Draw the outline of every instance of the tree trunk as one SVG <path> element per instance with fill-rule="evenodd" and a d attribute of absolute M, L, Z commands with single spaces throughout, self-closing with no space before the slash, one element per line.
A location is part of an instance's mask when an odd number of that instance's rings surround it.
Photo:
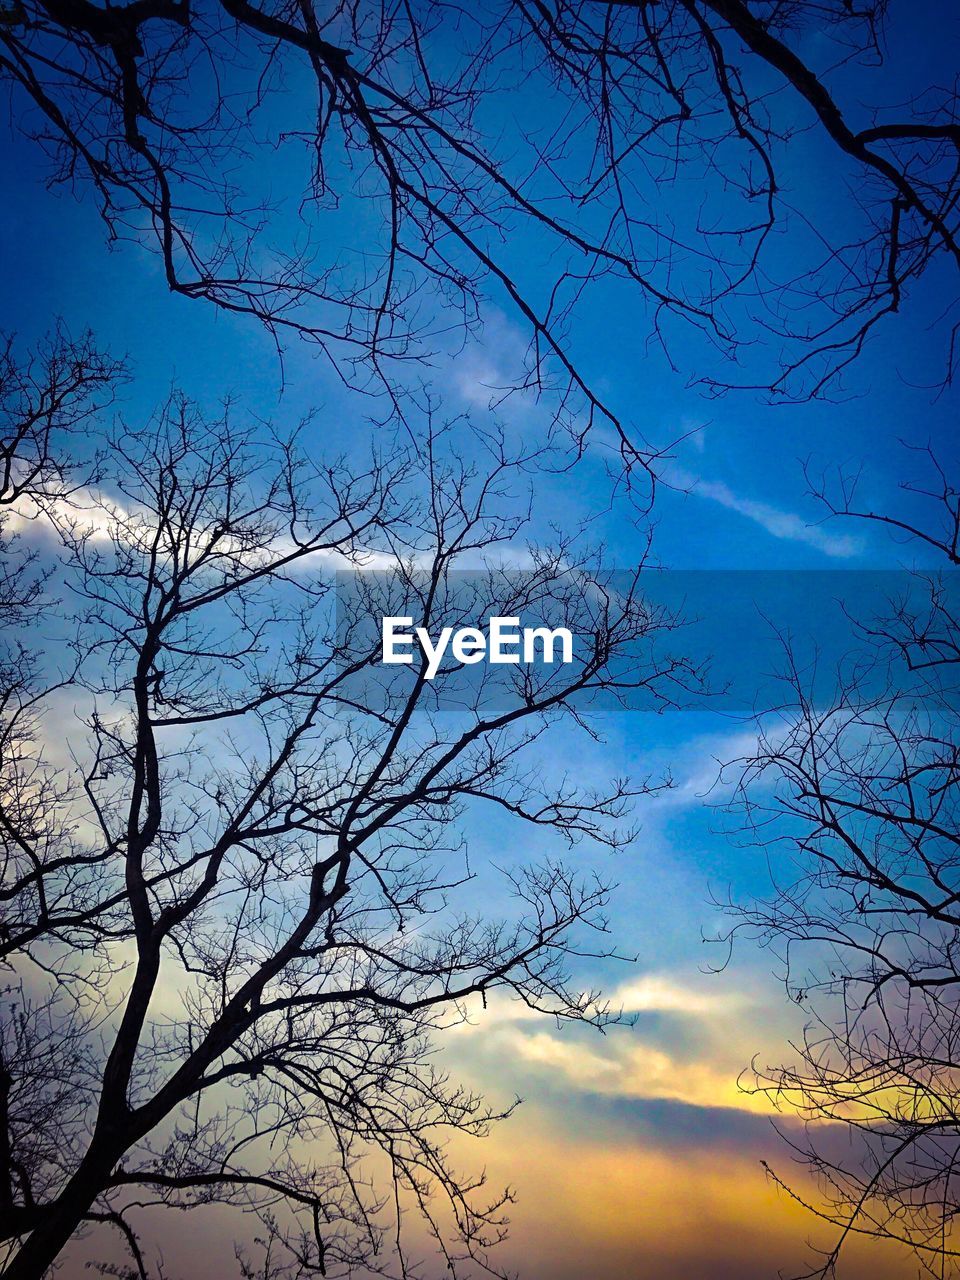
<path fill-rule="evenodd" d="M 119 1155 L 90 1150 L 54 1205 L 42 1215 L 41 1220 L 2 1272 L 2 1280 L 43 1280 L 49 1269 L 82 1223 L 85 1215 L 102 1189 Z"/>

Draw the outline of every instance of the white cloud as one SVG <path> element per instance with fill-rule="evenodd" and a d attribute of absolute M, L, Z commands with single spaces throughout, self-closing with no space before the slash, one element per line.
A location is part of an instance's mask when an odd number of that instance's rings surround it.
<path fill-rule="evenodd" d="M 861 553 L 863 548 L 862 540 L 852 535 L 835 533 L 818 524 L 806 522 L 800 515 L 765 502 L 738 494 L 723 481 L 705 479 L 697 476 L 680 466 L 674 465 L 665 477 L 668 482 L 689 492 L 694 496 L 707 499 L 752 521 L 773 537 L 810 546 L 832 558 L 848 559 Z"/>
<path fill-rule="evenodd" d="M 714 979 L 708 980 L 699 988 L 680 983 L 666 975 L 653 973 L 643 975 L 620 986 L 609 995 L 613 1007 L 621 1007 L 628 1013 L 662 1012 L 691 1016 L 714 1016 L 747 1002 L 744 994 L 719 990 Z"/>
<path fill-rule="evenodd" d="M 518 1001 L 494 993 L 484 1010 L 473 1004 L 471 1021 L 459 1027 L 447 1046 L 468 1070 L 502 1072 L 505 1062 L 517 1063 L 535 1075 L 560 1080 L 574 1090 L 617 1097 L 674 1100 L 697 1106 L 726 1107 L 763 1112 L 772 1110 L 768 1098 L 744 1094 L 737 1080 L 755 1052 L 777 1045 L 793 1030 L 794 1009 L 786 1010 L 779 985 L 765 976 L 726 973 L 679 977 L 660 971 L 651 971 L 628 980 L 609 994 L 611 1005 L 632 1014 L 670 1014 L 669 1022 L 641 1021 L 592 1040 L 572 1025 L 555 1025 Z"/>
<path fill-rule="evenodd" d="M 47 502 L 42 510 L 31 498 L 12 505 L 5 516 L 9 530 L 28 541 L 48 541 L 57 537 L 56 530 L 69 531 L 72 538 L 85 538 L 94 545 L 139 547 L 148 555 L 157 527 L 157 516 L 145 507 L 126 507 L 96 491 L 81 488 L 70 499 Z M 284 569 L 288 573 L 309 573 L 339 570 L 382 571 L 405 567 L 430 569 L 434 555 L 428 550 L 407 556 L 362 545 L 353 547 L 349 555 L 337 549 L 321 547 L 300 557 Z M 529 547 L 506 545 L 460 555 L 457 568 L 476 569 L 492 566 L 514 569 L 530 569 L 534 562 Z M 248 569 L 295 554 L 299 546 L 289 537 L 278 533 L 269 543 L 248 551 L 238 542 L 222 536 L 218 545 L 222 554 L 234 553 Z M 192 528 L 191 539 L 195 545 L 203 541 L 203 529 Z"/>
<path fill-rule="evenodd" d="M 640 1042 L 626 1035 L 608 1037 L 594 1049 L 580 1041 L 543 1031 L 533 1032 L 517 1027 L 500 1029 L 486 1047 L 494 1052 L 498 1062 L 513 1061 L 554 1077 L 561 1077 L 567 1085 L 585 1092 L 618 1097 L 671 1100 L 704 1107 L 726 1107 L 767 1113 L 773 1109 L 767 1097 L 744 1094 L 737 1081 L 750 1056 L 746 1043 L 727 1043 L 726 1053 L 706 1052 L 696 1057 L 679 1056 L 662 1047 Z"/>

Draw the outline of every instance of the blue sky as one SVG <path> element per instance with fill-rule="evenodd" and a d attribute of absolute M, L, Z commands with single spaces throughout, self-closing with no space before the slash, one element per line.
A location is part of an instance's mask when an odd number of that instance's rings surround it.
<path fill-rule="evenodd" d="M 768 1276 L 778 1248 L 794 1250 L 807 1229 L 765 1186 L 757 1161 L 778 1150 L 762 1113 L 736 1092 L 736 1075 L 754 1053 L 776 1054 L 798 1020 L 770 973 L 772 957 L 744 949 L 723 975 L 706 974 L 712 955 L 701 940 L 720 923 L 709 896 L 730 886 L 745 893 L 763 884 L 763 865 L 722 838 L 718 816 L 704 801 L 720 760 L 749 745 L 748 726 L 703 712 L 659 718 L 647 715 L 608 716 L 602 744 L 575 744 L 583 775 L 671 769 L 676 791 L 642 807 L 643 834 L 610 870 L 621 883 L 612 924 L 638 966 L 601 974 L 638 1014 L 637 1024 L 594 1044 L 578 1033 L 531 1025 L 500 1008 L 449 1047 L 450 1061 L 475 1081 L 505 1095 L 519 1090 L 530 1103 L 491 1146 L 490 1170 L 519 1184 L 517 1262 L 526 1256 L 535 1277 L 642 1275 L 651 1279 L 705 1275 Z M 805 492 L 802 463 L 864 470 L 863 495 L 881 509 L 896 499 L 899 482 L 917 469 L 898 441 L 955 450 L 956 396 L 923 390 L 939 376 L 942 353 L 929 332 L 948 299 L 931 284 L 876 335 L 836 401 L 773 407 L 746 393 L 711 400 L 692 382 L 708 358 L 693 336 L 679 339 L 679 371 L 672 371 L 620 289 L 597 289 L 572 325 L 570 339 L 595 382 L 653 442 L 688 437 L 664 467 L 665 484 L 656 507 L 656 558 L 672 568 L 841 569 L 896 567 L 913 557 L 874 528 L 819 523 L 821 513 Z M 108 350 L 129 356 L 134 376 L 118 407 L 131 419 L 147 415 L 173 383 L 210 405 L 229 392 L 247 409 L 289 424 L 317 409 L 308 443 L 323 452 L 366 441 L 375 408 L 346 393 L 313 351 L 294 342 L 286 351 L 283 376 L 270 338 L 258 325 L 167 294 L 156 256 L 132 244 L 108 249 L 92 203 L 47 190 L 33 149 L 5 138 L 0 233 L 3 323 L 29 345 L 60 316 L 75 334 L 89 326 Z M 570 474 L 539 479 L 534 528 L 591 520 L 591 535 L 607 542 L 615 562 L 629 567 L 646 536 L 626 503 L 609 508 L 606 439 L 598 432 L 585 462 Z M 492 391 L 519 366 L 527 340 L 501 298 L 491 297 L 483 330 L 456 357 L 438 359 L 431 375 L 448 411 L 487 418 Z M 550 1205 L 557 1192 L 553 1165 L 573 1158 L 622 1189 L 611 1195 L 620 1226 L 578 1220 L 579 1239 L 557 1254 Z M 793 176 L 819 217 L 842 219 L 831 159 L 806 137 L 793 154 Z M 950 67 L 949 40 L 932 50 L 916 5 L 902 35 L 909 68 L 930 79 Z M 517 397 L 497 411 L 510 432 L 543 432 L 548 409 Z M 533 278 L 549 270 L 533 240 L 515 244 Z M 479 852 L 498 847 L 496 825 L 471 833 Z M 736 1196 L 722 1192 L 724 1169 L 744 1178 Z M 959 21 L 933 2 L 918 8 L 945 23 Z M 867 1260 L 860 1275 L 881 1277 L 883 1264 Z M 675 1218 L 664 1228 L 672 1180 Z M 643 1192 L 655 1208 L 630 1200 Z"/>

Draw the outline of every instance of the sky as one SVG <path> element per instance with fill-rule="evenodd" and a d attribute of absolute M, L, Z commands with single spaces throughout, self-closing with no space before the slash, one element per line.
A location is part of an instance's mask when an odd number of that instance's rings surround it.
<path fill-rule="evenodd" d="M 715 804 L 718 763 L 750 748 L 751 729 L 734 716 L 702 711 L 664 717 L 630 714 L 604 717 L 602 743 L 577 746 L 583 775 L 671 770 L 674 790 L 640 806 L 641 831 L 634 845 L 616 855 L 596 854 L 620 885 L 612 909 L 613 934 L 636 963 L 581 972 L 585 986 L 599 977 L 635 1021 L 601 1036 L 531 1018 L 514 1005 L 493 1001 L 439 1049 L 443 1063 L 502 1103 L 520 1094 L 524 1105 L 479 1149 L 464 1150 L 464 1161 L 486 1164 L 492 1184 L 509 1181 L 519 1195 L 503 1260 L 530 1280 L 734 1280 L 766 1280 L 801 1264 L 808 1242 L 824 1243 L 824 1230 L 766 1180 L 761 1160 L 790 1169 L 765 1100 L 743 1093 L 737 1080 L 753 1059 L 779 1061 L 804 1017 L 787 1002 L 771 954 L 741 944 L 721 973 L 714 970 L 722 954 L 703 941 L 722 926 L 713 898 L 762 890 L 766 873 L 757 852 L 726 840 Z M 848 377 L 848 394 L 837 401 L 772 407 L 747 394 L 709 399 L 646 344 L 643 326 L 619 296 L 596 294 L 571 333 L 596 378 L 655 441 L 687 437 L 668 463 L 656 508 L 655 553 L 667 568 L 795 571 L 790 590 L 804 592 L 804 570 L 854 571 L 899 567 L 914 555 L 874 528 L 825 522 L 804 489 L 803 463 L 864 467 L 864 491 L 878 506 L 893 500 L 911 462 L 899 441 L 949 446 L 955 427 L 955 397 L 927 392 L 937 357 L 926 335 L 944 301 L 935 288 L 917 295 L 909 312 L 882 329 Z M 146 415 L 174 382 L 208 405 L 229 391 L 244 408 L 289 423 L 316 409 L 307 442 L 318 451 L 348 446 L 370 435 L 369 411 L 348 396 L 307 348 L 290 346 L 282 374 L 270 338 L 255 324 L 167 294 L 156 257 L 135 244 L 108 248 L 91 202 L 46 189 L 38 159 L 26 143 L 3 134 L 0 267 L 3 325 L 29 344 L 61 316 L 73 333 L 89 327 L 108 350 L 129 355 L 135 375 L 119 406 L 130 419 Z M 491 392 L 518 368 L 525 335 L 502 298 L 492 297 L 481 333 L 432 371 L 436 389 L 451 412 L 489 416 Z M 576 472 L 539 481 L 538 510 L 571 525 L 588 518 L 624 568 L 640 553 L 643 535 L 621 507 L 608 512 L 606 458 L 601 437 Z M 847 1280 L 879 1280 L 910 1274 L 897 1254 L 855 1247 L 847 1259 Z M 947 55 L 918 36 L 926 24 L 916 20 L 904 34 L 908 67 L 922 75 Z M 545 407 L 520 397 L 497 412 L 518 433 L 543 431 Z M 480 826 L 469 833 L 478 856 L 496 851 L 498 831 Z M 821 160 L 812 141 L 804 161 L 816 181 Z M 930 8 L 956 38 L 960 17 Z"/>

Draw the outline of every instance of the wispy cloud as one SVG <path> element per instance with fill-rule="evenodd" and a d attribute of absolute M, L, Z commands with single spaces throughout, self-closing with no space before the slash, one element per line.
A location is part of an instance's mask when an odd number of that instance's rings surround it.
<path fill-rule="evenodd" d="M 158 527 L 158 515 L 144 506 L 124 506 L 101 492 L 81 487 L 67 500 L 56 499 L 41 506 L 28 497 L 11 506 L 5 514 L 6 528 L 28 542 L 53 543 L 67 530 L 72 539 L 84 539 L 94 546 L 137 548 L 150 555 Z M 249 549 L 238 540 L 220 536 L 217 546 L 220 554 L 235 557 L 236 563 L 249 569 L 295 556 L 284 572 L 309 574 L 339 570 L 382 571 L 397 569 L 430 569 L 434 558 L 430 550 L 402 554 L 351 542 L 344 527 L 342 547 L 324 546 L 300 554 L 300 544 L 281 532 Z M 493 565 L 522 571 L 533 567 L 533 553 L 527 546 L 507 544 L 461 555 L 456 567 L 477 569 Z M 197 526 L 190 529 L 191 540 L 196 546 L 212 533 L 212 527 Z M 166 536 L 159 545 L 168 548 Z M 186 532 L 174 530 L 172 537 Z"/>
<path fill-rule="evenodd" d="M 680 1014 L 716 1016 L 748 1001 L 742 993 L 726 992 L 693 987 L 678 982 L 669 976 L 655 973 L 642 975 L 619 986 L 610 995 L 611 1004 L 629 1013 L 663 1012 Z"/>
<path fill-rule="evenodd" d="M 509 405 L 511 415 L 527 414 L 536 407 L 538 400 L 535 387 L 524 388 L 528 374 L 526 355 L 528 343 L 523 331 L 494 309 L 487 317 L 481 337 L 472 341 L 452 360 L 448 384 L 468 409 L 501 411 Z"/>
<path fill-rule="evenodd" d="M 766 1113 L 775 1109 L 765 1096 L 744 1093 L 738 1085 L 738 1075 L 750 1058 L 742 1048 L 724 1056 L 708 1055 L 688 1056 L 639 1039 L 628 1031 L 619 1036 L 610 1036 L 593 1046 L 571 1036 L 517 1026 L 498 1030 L 492 1040 L 501 1062 L 505 1057 L 536 1072 L 563 1079 L 566 1088 L 614 1097 L 670 1100 L 703 1107 L 723 1107 Z"/>
<path fill-rule="evenodd" d="M 679 465 L 673 465 L 665 478 L 672 484 L 689 492 L 694 496 L 711 501 L 746 518 L 775 538 L 807 545 L 832 558 L 847 559 L 857 556 L 864 550 L 862 540 L 852 535 L 835 533 L 820 524 L 808 522 L 798 514 L 766 502 L 737 493 L 724 481 L 707 479 L 696 475 Z"/>
<path fill-rule="evenodd" d="M 773 1109 L 766 1096 L 746 1094 L 737 1079 L 765 1037 L 763 1028 L 769 1021 L 769 992 L 734 986 L 719 975 L 702 975 L 700 982 L 680 980 L 666 973 L 650 972 L 635 977 L 608 993 L 611 1007 L 640 1017 L 638 1024 L 595 1039 L 576 1027 L 550 1027 L 519 1002 L 502 997 L 490 1000 L 485 1010 L 472 1009 L 473 1019 L 454 1031 L 455 1053 L 483 1071 L 483 1065 L 511 1060 L 521 1072 L 563 1084 L 564 1089 L 614 1098 L 664 1100 L 704 1107 L 721 1107 L 766 1114 Z"/>

